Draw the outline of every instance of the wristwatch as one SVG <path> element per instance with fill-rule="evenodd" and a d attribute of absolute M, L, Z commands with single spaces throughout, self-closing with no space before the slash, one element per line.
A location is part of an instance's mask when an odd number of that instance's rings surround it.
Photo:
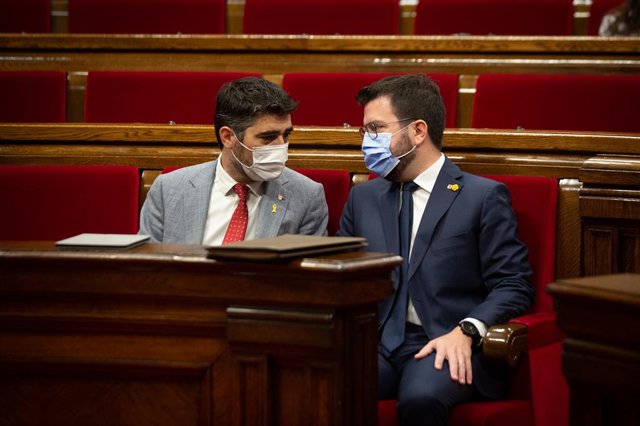
<path fill-rule="evenodd" d="M 479 346 L 482 342 L 483 338 L 480 334 L 476 326 L 472 322 L 468 321 L 462 321 L 459 325 L 463 333 L 464 334 L 472 338 L 473 346 Z"/>

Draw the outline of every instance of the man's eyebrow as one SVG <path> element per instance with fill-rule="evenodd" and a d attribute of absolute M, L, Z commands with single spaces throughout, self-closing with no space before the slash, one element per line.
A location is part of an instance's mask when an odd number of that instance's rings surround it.
<path fill-rule="evenodd" d="M 274 130 L 269 130 L 261 132 L 256 135 L 256 137 L 262 137 L 260 138 L 269 137 L 273 137 L 277 136 L 281 134 L 287 134 L 293 132 L 293 127 L 291 126 L 286 129 L 281 133 L 280 131 Z"/>

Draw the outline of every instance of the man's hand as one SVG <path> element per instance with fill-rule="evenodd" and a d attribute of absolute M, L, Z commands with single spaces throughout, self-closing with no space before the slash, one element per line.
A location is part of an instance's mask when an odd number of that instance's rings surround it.
<path fill-rule="evenodd" d="M 472 384 L 472 366 L 471 361 L 472 347 L 472 338 L 463 334 L 461 328 L 457 326 L 451 332 L 438 338 L 432 340 L 419 351 L 415 356 L 417 360 L 425 357 L 435 351 L 436 353 L 434 365 L 436 369 L 441 370 L 445 359 L 448 360 L 451 378 L 461 384 Z"/>

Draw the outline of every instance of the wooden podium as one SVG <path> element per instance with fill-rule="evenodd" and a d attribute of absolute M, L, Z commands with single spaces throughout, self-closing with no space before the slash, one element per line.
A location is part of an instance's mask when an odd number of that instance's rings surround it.
<path fill-rule="evenodd" d="M 146 244 L 126 251 L 57 249 L 51 242 L 0 242 L 0 424 L 31 425 L 375 425 L 377 416 L 376 367 L 377 324 L 376 305 L 391 292 L 390 273 L 402 259 L 389 254 L 347 253 L 276 263 L 216 261 L 207 258 L 202 246 Z"/>
<path fill-rule="evenodd" d="M 640 424 L 640 409 L 637 404 L 640 394 L 640 274 L 616 274 L 558 280 L 547 288 L 556 301 L 558 326 L 566 333 L 563 357 L 563 371 L 570 387 L 570 425 L 575 426 L 635 426 Z"/>

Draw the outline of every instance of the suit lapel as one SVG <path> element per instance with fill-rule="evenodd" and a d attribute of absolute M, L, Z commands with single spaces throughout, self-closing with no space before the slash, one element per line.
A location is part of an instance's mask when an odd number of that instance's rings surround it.
<path fill-rule="evenodd" d="M 447 159 L 437 178 L 421 220 L 414 242 L 409 267 L 409 277 L 410 279 L 419 267 L 431 243 L 435 228 L 457 197 L 463 188 L 462 183 L 458 180 L 461 174 L 459 168 Z"/>
<path fill-rule="evenodd" d="M 185 215 L 185 241 L 202 241 L 208 210 L 211 195 L 212 187 L 215 177 L 217 161 L 212 163 L 212 166 L 204 169 L 189 180 L 193 187 L 182 195 Z"/>
<path fill-rule="evenodd" d="M 265 238 L 277 236 L 281 227 L 291 196 L 290 192 L 284 187 L 288 181 L 285 178 L 281 177 L 273 181 L 265 182 L 264 191 L 257 210 L 256 234 L 256 238 Z"/>

